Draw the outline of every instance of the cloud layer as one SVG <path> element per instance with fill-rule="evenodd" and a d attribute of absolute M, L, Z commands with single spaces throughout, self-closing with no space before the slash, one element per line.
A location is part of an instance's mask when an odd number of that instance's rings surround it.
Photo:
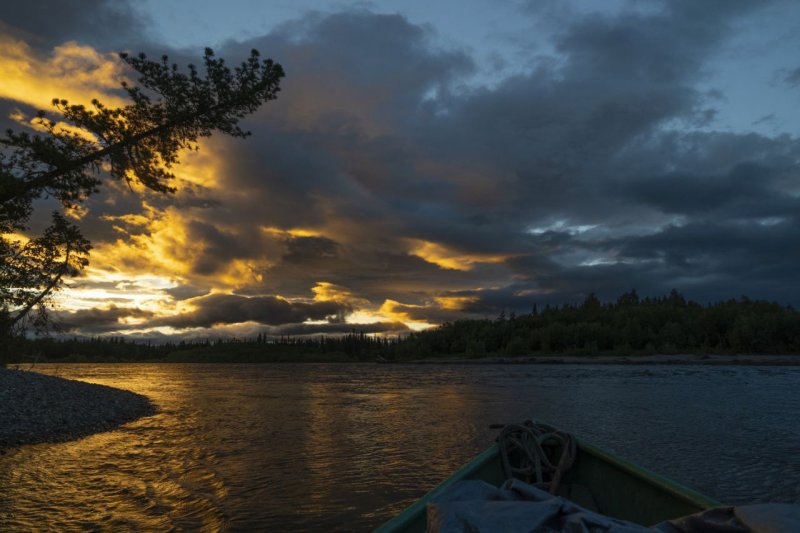
<path fill-rule="evenodd" d="M 756 8 L 751 2 L 675 2 L 660 4 L 645 12 L 631 9 L 605 13 L 541 13 L 536 5 L 524 14 L 550 23 L 549 47 L 531 55 L 525 72 L 484 86 L 470 80 L 481 67 L 467 50 L 439 47 L 433 28 L 413 24 L 401 15 L 383 15 L 360 9 L 308 14 L 247 42 L 229 41 L 218 54 L 235 60 L 254 47 L 283 64 L 288 74 L 280 98 L 245 121 L 253 136 L 244 141 L 215 136 L 183 161 L 179 194 L 172 198 L 159 198 L 114 187 L 93 199 L 82 225 L 97 244 L 92 267 L 115 276 L 150 274 L 164 281 L 147 289 L 160 304 L 146 309 L 134 298 L 103 310 L 85 301 L 68 319 L 80 331 L 141 331 L 198 332 L 242 323 L 298 333 L 349 331 L 354 323 L 373 332 L 417 328 L 463 317 L 495 316 L 502 309 L 526 312 L 535 304 L 572 302 L 592 291 L 607 299 L 633 287 L 646 294 L 678 289 L 695 299 L 710 300 L 745 295 L 800 305 L 800 284 L 795 274 L 800 255 L 800 143 L 795 135 L 768 136 L 715 129 L 716 105 L 725 95 L 707 84 L 710 62 L 721 45 L 736 37 L 731 28 Z M 36 55 L 38 61 L 52 61 L 66 50 L 60 39 L 75 39 L 101 72 L 117 74 L 101 55 L 118 40 L 85 39 L 81 24 L 45 36 L 63 47 Z M 33 102 L 11 93 L 0 96 L 28 113 Z M 782 77 L 791 89 L 797 65 L 787 65 Z M 65 85 L 64 90 L 86 90 L 80 79 Z M 191 61 L 184 51 L 173 51 L 174 59 Z M 128 324 L 120 310 L 131 309 Z M 88 275 L 83 286 L 98 282 Z"/>

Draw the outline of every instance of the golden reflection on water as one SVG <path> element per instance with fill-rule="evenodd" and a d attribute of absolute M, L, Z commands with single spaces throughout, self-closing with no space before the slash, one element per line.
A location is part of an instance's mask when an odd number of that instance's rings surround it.
<path fill-rule="evenodd" d="M 214 471 L 207 467 L 207 452 L 184 430 L 196 425 L 197 411 L 191 407 L 191 399 L 197 388 L 183 378 L 181 368 L 177 365 L 149 372 L 119 372 L 116 368 L 110 375 L 91 373 L 93 365 L 84 368 L 37 367 L 36 371 L 73 377 L 88 382 L 128 389 L 148 396 L 159 409 L 157 414 L 129 423 L 118 429 L 63 443 L 27 446 L 11 451 L 14 465 L 10 483 L 5 483 L 2 509 L 12 509 L 12 517 L 48 515 L 47 529 L 80 530 L 100 527 L 109 530 L 170 530 L 177 521 L 190 529 L 219 530 L 225 526 L 226 520 L 215 504 L 226 497 L 224 485 Z M 25 529 L 37 530 L 44 525 L 33 519 L 18 522 Z M 7 479 L 3 469 L 4 461 L 0 461 L 0 479 Z"/>
<path fill-rule="evenodd" d="M 0 531 L 61 530 L 152 531 L 175 530 L 368 530 L 380 524 L 445 478 L 493 440 L 488 423 L 514 421 L 533 416 L 556 423 L 638 463 L 727 502 L 750 501 L 762 490 L 764 499 L 800 502 L 800 457 L 787 452 L 797 441 L 795 415 L 800 409 L 800 396 L 793 394 L 800 370 L 716 369 L 691 370 L 620 368 L 537 367 L 533 369 L 485 366 L 457 367 L 382 365 L 111 365 L 39 365 L 38 371 L 132 390 L 152 398 L 159 412 L 111 431 L 71 442 L 25 446 L 0 457 Z M 722 447 L 713 428 L 749 427 L 759 429 L 724 454 L 702 454 Z M 741 460 L 760 445 L 763 433 L 774 435 L 775 458 L 762 450 L 757 462 Z M 657 424 L 637 424 L 644 416 Z M 717 473 L 711 486 L 709 471 Z"/>
<path fill-rule="evenodd" d="M 304 438 L 299 444 L 302 450 L 298 457 L 299 469 L 308 473 L 309 502 L 302 507 L 309 513 L 319 513 L 335 504 L 343 514 L 359 508 L 369 516 L 375 513 L 386 516 L 401 509 L 414 498 L 387 501 L 386 494 L 400 487 L 419 494 L 430 488 L 430 478 L 443 479 L 454 469 L 453 457 L 467 457 L 476 450 L 471 448 L 465 449 L 464 434 L 458 431 L 448 431 L 419 417 L 419 409 L 434 409 L 440 413 L 450 413 L 451 421 L 464 420 L 464 410 L 470 407 L 463 386 L 444 384 L 422 387 L 407 386 L 390 391 L 380 391 L 386 384 L 344 388 L 338 383 L 308 382 L 303 384 L 299 403 L 302 407 L 302 415 L 308 422 Z M 416 461 L 422 468 L 409 469 L 409 451 L 425 449 L 425 455 Z M 337 482 L 346 468 L 348 477 L 358 480 L 357 487 L 343 487 Z"/>
<path fill-rule="evenodd" d="M 235 367 L 192 365 L 53 365 L 36 368 L 47 373 L 127 389 L 150 397 L 159 412 L 114 430 L 70 442 L 22 447 L 11 452 L 10 460 L 0 461 L 0 478 L 8 487 L 0 498 L 0 512 L 15 511 L 2 520 L 24 529 L 35 528 L 45 512 L 49 527 L 58 529 L 163 530 L 178 526 L 189 529 L 216 530 L 231 527 L 255 528 L 264 526 L 264 515 L 272 515 L 275 521 L 296 521 L 299 514 L 312 523 L 325 514 L 331 523 L 345 523 L 360 513 L 367 519 L 395 513 L 477 450 L 464 448 L 464 432 L 451 430 L 471 407 L 466 387 L 446 382 L 420 385 L 373 380 L 369 374 L 354 376 L 334 374 L 333 379 L 316 379 L 314 367 L 299 367 L 292 376 L 280 371 L 278 378 L 270 378 L 270 367 L 254 373 Z M 431 408 L 447 419 L 448 431 L 420 415 Z M 230 492 L 235 492 L 235 511 L 231 510 Z M 398 489 L 411 495 L 397 498 Z"/>
<path fill-rule="evenodd" d="M 332 459 L 334 455 L 331 451 L 346 444 L 346 429 L 335 415 L 333 403 L 329 401 L 333 387 L 328 383 L 305 383 L 302 388 L 306 406 L 308 423 L 307 432 L 298 444 L 301 451 L 298 456 L 299 461 L 308 469 L 310 500 L 307 510 L 310 513 L 319 513 L 325 506 L 325 501 L 331 497 L 330 480 L 336 478 L 335 466 Z"/>

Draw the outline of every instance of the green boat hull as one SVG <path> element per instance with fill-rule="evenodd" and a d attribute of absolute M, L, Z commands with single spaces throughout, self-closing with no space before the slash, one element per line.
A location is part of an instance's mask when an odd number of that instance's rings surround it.
<path fill-rule="evenodd" d="M 579 504 L 606 515 L 648 526 L 667 520 L 699 512 L 722 504 L 693 490 L 689 489 L 603 451 L 578 439 L 576 462 L 562 482 L 566 492 L 562 494 Z M 498 486 L 506 480 L 497 445 L 493 445 L 396 517 L 379 527 L 376 531 L 380 533 L 397 532 L 424 532 L 426 528 L 426 508 L 429 500 L 445 491 L 453 484 L 462 480 L 482 480 Z"/>

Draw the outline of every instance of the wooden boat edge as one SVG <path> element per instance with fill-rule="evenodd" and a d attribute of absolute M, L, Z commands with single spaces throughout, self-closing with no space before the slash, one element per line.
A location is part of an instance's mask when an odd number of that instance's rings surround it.
<path fill-rule="evenodd" d="M 457 482 L 467 478 L 473 473 L 481 468 L 485 464 L 498 456 L 499 450 L 497 444 L 493 444 L 474 458 L 437 486 L 393 518 L 376 529 L 374 533 L 386 533 L 398 531 L 407 524 L 420 512 L 426 512 L 427 505 L 428 501 L 446 490 L 452 485 Z"/>
<path fill-rule="evenodd" d="M 702 509 L 724 506 L 722 503 L 694 490 L 637 465 L 613 455 L 582 440 L 576 439 L 577 445 L 581 450 L 594 456 L 637 478 L 641 479 L 665 492 L 669 493 L 675 497 Z"/>
<path fill-rule="evenodd" d="M 579 439 L 575 439 L 577 446 L 581 451 L 594 456 L 634 477 L 638 478 L 655 487 L 670 494 L 675 497 L 700 508 L 705 509 L 722 506 L 723 504 L 696 491 L 613 455 Z M 497 459 L 499 452 L 497 444 L 493 444 L 474 458 L 437 486 L 397 515 L 377 528 L 375 533 L 386 533 L 400 531 L 406 527 L 421 513 L 427 513 L 427 504 L 430 500 L 446 490 L 456 482 L 467 479 L 490 461 Z"/>

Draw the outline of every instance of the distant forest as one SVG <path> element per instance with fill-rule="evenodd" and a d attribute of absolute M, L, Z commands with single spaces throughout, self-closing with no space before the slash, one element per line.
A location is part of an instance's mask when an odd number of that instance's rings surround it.
<path fill-rule="evenodd" d="M 462 320 L 445 324 L 435 329 L 411 335 L 397 346 L 399 356 L 429 357 L 433 355 L 455 354 L 467 357 L 481 357 L 489 355 L 541 355 L 558 354 L 581 355 L 604 354 L 800 354 L 800 313 L 791 307 L 770 302 L 751 300 L 747 297 L 704 305 L 686 299 L 675 290 L 662 298 L 640 298 L 635 290 L 621 295 L 615 302 L 603 303 L 592 293 L 580 305 L 566 305 L 538 310 L 535 305 L 530 314 L 518 316 L 501 314 L 496 320 Z"/>
<path fill-rule="evenodd" d="M 255 338 L 195 341 L 159 344 L 128 341 L 124 337 L 59 339 L 16 339 L 13 351 L 25 360 L 100 361 L 228 362 L 333 361 L 408 361 L 436 357 L 479 358 L 489 356 L 627 354 L 800 354 L 800 312 L 789 306 L 743 298 L 704 305 L 686 299 L 674 289 L 668 296 L 657 298 L 640 298 L 635 291 L 623 294 L 614 302 L 603 303 L 592 293 L 580 305 L 547 306 L 540 310 L 534 305 L 531 314 L 519 315 L 501 313 L 496 319 L 460 320 L 421 332 L 411 333 L 403 337 L 376 337 L 357 332 L 337 337 L 269 337 L 262 334 Z"/>
<path fill-rule="evenodd" d="M 195 340 L 159 343 L 127 340 L 124 336 L 115 337 L 14 339 L 11 354 L 18 354 L 17 362 L 53 361 L 72 362 L 146 362 L 339 362 L 376 360 L 379 355 L 387 353 L 400 342 L 399 338 L 376 337 L 355 332 L 343 336 L 270 337 L 262 334 L 251 338 L 235 338 Z"/>

